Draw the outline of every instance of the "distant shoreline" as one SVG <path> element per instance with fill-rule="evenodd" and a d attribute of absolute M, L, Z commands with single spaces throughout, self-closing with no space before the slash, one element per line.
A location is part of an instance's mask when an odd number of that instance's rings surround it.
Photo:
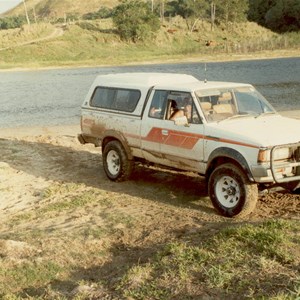
<path fill-rule="evenodd" d="M 156 59 L 148 61 L 140 61 L 128 63 L 114 64 L 92 64 L 80 63 L 72 65 L 63 65 L 61 64 L 49 66 L 30 66 L 5 68 L 0 68 L 0 72 L 18 72 L 46 70 L 65 69 L 93 68 L 119 67 L 132 66 L 144 65 L 167 64 L 194 63 L 208 63 L 229 62 L 240 61 L 263 60 L 296 58 L 300 58 L 300 48 L 298 49 L 282 50 L 266 51 L 246 54 L 223 54 L 221 53 L 213 55 L 202 55 L 200 54 L 181 57 L 172 56 L 168 59 L 160 60 L 161 59 Z"/>

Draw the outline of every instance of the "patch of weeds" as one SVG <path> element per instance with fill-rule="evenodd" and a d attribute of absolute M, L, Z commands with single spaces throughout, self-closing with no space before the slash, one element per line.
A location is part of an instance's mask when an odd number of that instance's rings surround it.
<path fill-rule="evenodd" d="M 179 267 L 179 269 L 185 269 L 192 265 L 196 267 L 201 265 L 209 260 L 215 256 L 207 251 L 196 246 L 190 246 L 184 243 L 176 242 L 175 243 L 171 243 L 166 246 L 158 255 L 157 259 L 165 264 L 165 266 L 168 266 L 167 269 L 171 269 L 173 272 L 174 268 Z"/>
<path fill-rule="evenodd" d="M 172 291 L 175 290 L 182 292 L 196 274 L 201 268 L 213 255 L 204 249 L 194 246 L 190 246 L 184 243 L 175 242 L 167 245 L 153 257 L 153 261 L 144 265 L 133 266 L 123 277 L 118 287 L 118 290 L 123 290 L 123 294 L 126 296 L 130 296 L 136 299 L 172 299 Z"/>
<path fill-rule="evenodd" d="M 121 282 L 116 289 L 118 291 L 124 291 L 123 293 L 125 297 L 131 297 L 135 299 L 168 299 L 170 295 L 170 291 L 163 287 L 159 285 L 157 281 L 154 277 L 155 273 L 152 264 L 147 264 L 143 266 L 135 266 L 129 270 L 127 274 L 123 277 Z"/>
<path fill-rule="evenodd" d="M 289 241 L 289 237 L 286 232 L 291 229 L 290 223 L 284 221 L 278 220 L 271 220 L 266 222 L 265 222 L 258 226 L 250 225 L 229 228 L 222 231 L 219 236 L 216 237 L 216 243 L 224 242 L 225 241 L 228 245 L 228 242 L 236 245 L 240 245 L 246 252 L 253 253 L 256 255 L 263 255 L 271 259 L 279 260 L 279 262 L 286 263 L 290 262 L 291 260 L 288 249 L 286 247 Z"/>
<path fill-rule="evenodd" d="M 97 205 L 108 206 L 112 203 L 104 194 L 103 191 L 91 188 L 87 188 L 85 185 L 81 184 L 69 183 L 71 184 L 55 184 L 51 186 L 44 190 L 42 194 L 44 199 L 51 199 L 52 202 L 46 205 L 37 211 L 38 214 L 41 215 L 52 212 L 59 212 L 79 208 L 84 207 L 89 204 L 97 202 Z M 54 202 L 55 201 L 52 200 L 56 198 L 60 199 Z"/>
<path fill-rule="evenodd" d="M 88 203 L 89 199 L 85 194 L 84 196 L 80 197 L 82 196 L 71 197 L 63 201 L 58 201 L 47 205 L 41 209 L 36 212 L 40 215 L 44 215 L 51 212 L 59 212 L 73 209 L 84 206 Z"/>
<path fill-rule="evenodd" d="M 135 265 L 128 269 L 119 282 L 118 289 L 123 295 L 132 297 L 136 299 L 160 299 L 159 295 L 164 299 L 171 299 L 181 297 L 192 298 L 201 294 L 204 290 L 217 289 L 224 298 L 246 299 L 247 297 L 259 299 L 267 295 L 267 299 L 298 299 L 293 297 L 299 294 L 300 287 L 295 278 L 295 266 L 291 264 L 289 250 L 295 246 L 292 233 L 296 225 L 291 222 L 276 220 L 271 220 L 258 225 L 241 225 L 222 229 L 209 239 L 203 240 L 203 236 L 192 235 L 187 242 L 176 242 L 167 244 L 144 265 Z"/>
<path fill-rule="evenodd" d="M 131 297 L 134 299 L 142 300 L 145 299 L 170 299 L 170 293 L 167 289 L 162 286 L 157 286 L 155 282 L 147 282 L 147 283 L 141 286 L 140 288 L 136 289 L 131 289 L 127 290 L 124 294 L 125 297 Z"/>
<path fill-rule="evenodd" d="M 26 222 L 34 218 L 34 213 L 32 212 L 28 212 L 26 213 L 22 213 L 21 215 L 21 213 L 12 217 L 9 222 L 9 223 L 12 227 L 20 224 L 24 222 Z"/>
<path fill-rule="evenodd" d="M 229 268 L 227 265 L 211 265 L 213 266 L 204 269 L 204 273 L 206 278 L 206 280 L 209 284 L 209 286 L 213 288 L 215 287 L 219 288 L 223 288 L 229 285 L 232 279 L 234 278 L 235 274 L 234 269 Z"/>
<path fill-rule="evenodd" d="M 66 194 L 75 193 L 79 191 L 80 189 L 84 189 L 86 187 L 82 184 L 77 184 L 73 183 L 61 184 L 57 183 L 55 184 L 54 184 L 45 189 L 42 193 L 42 197 L 45 199 L 50 198 L 56 196 L 60 196 Z"/>
<path fill-rule="evenodd" d="M 37 214 L 42 215 L 44 215 L 51 212 L 60 212 L 84 207 L 89 204 L 98 200 L 97 198 L 97 194 L 93 192 L 86 192 L 86 193 L 76 196 L 65 197 L 68 198 L 64 200 L 51 203 L 42 208 L 37 211 Z M 98 203 L 101 205 L 101 202 Z"/>
<path fill-rule="evenodd" d="M 44 286 L 53 280 L 56 279 L 59 273 L 62 269 L 60 266 L 50 261 L 39 262 L 28 263 L 30 262 L 9 266 L 5 266 L 0 267 L 0 293 L 4 294 L 7 293 L 15 293 L 19 291 L 24 287 L 35 286 Z"/>
<path fill-rule="evenodd" d="M 153 267 L 150 263 L 143 265 L 139 265 L 132 267 L 124 277 L 121 282 L 120 286 L 128 286 L 126 287 L 134 288 L 150 280 L 153 280 Z"/>

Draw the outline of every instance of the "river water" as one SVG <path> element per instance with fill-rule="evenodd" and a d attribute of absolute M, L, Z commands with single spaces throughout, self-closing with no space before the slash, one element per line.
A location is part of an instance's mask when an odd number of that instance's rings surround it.
<path fill-rule="evenodd" d="M 43 126 L 54 125 L 77 124 L 80 118 L 80 107 L 91 84 L 97 75 L 122 72 L 166 72 L 191 74 L 201 80 L 242 82 L 253 84 L 269 101 L 278 111 L 289 110 L 300 110 L 300 58 L 292 58 L 213 63 L 185 63 L 144 65 L 120 67 L 111 67 L 64 69 L 13 72 L 0 71 L 0 101 L 1 105 L 0 116 L 0 127 L 33 126 L 38 125 Z"/>

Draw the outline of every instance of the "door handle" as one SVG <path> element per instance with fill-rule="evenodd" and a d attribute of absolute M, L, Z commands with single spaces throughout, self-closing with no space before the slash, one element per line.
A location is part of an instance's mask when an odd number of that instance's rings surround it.
<path fill-rule="evenodd" d="M 169 133 L 169 131 L 167 130 L 162 130 L 162 135 L 168 135 Z"/>

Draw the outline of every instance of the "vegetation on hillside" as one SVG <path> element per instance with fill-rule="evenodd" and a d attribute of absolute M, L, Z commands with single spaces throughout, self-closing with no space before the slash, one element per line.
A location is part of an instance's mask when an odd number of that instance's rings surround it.
<path fill-rule="evenodd" d="M 159 19 L 151 11 L 149 6 L 145 3 L 137 0 L 131 1 L 125 1 L 116 7 L 113 14 L 113 21 L 118 33 L 122 39 L 135 41 L 140 40 L 144 40 L 149 37 L 151 33 L 156 31 L 160 28 Z"/>
<path fill-rule="evenodd" d="M 201 20 L 211 21 L 212 25 L 224 23 L 227 28 L 230 24 L 238 22 L 243 22 L 247 19 L 279 32 L 296 31 L 300 30 L 300 5 L 299 0 L 271 0 L 267 1 L 263 0 L 182 0 L 124 0 L 120 1 L 116 0 L 111 1 L 95 0 L 84 1 L 64 0 L 26 0 L 29 15 L 32 20 L 48 21 L 52 21 L 77 17 L 80 19 L 84 16 L 93 16 L 94 19 L 96 12 L 102 10 L 98 15 L 101 19 L 104 11 L 106 16 L 109 10 L 112 16 L 118 6 L 133 4 L 131 6 L 135 7 L 135 12 L 139 11 L 140 2 L 148 6 L 156 16 L 161 18 L 179 15 L 192 24 Z M 24 7 L 22 3 L 17 7 L 7 14 L 14 16 L 24 14 Z M 134 18 L 135 14 L 131 16 Z"/>
<path fill-rule="evenodd" d="M 253 0 L 249 2 L 249 19 L 258 23 L 263 26 L 279 32 L 294 31 L 299 31 L 300 27 L 300 0 L 271 0 L 267 1 L 263 0 Z"/>
<path fill-rule="evenodd" d="M 14 30 L 0 30 L 0 46 L 1 56 L 0 67 L 7 68 L 12 66 L 29 67 L 57 66 L 66 65 L 91 65 L 119 64 L 157 60 L 164 61 L 173 58 L 177 59 L 199 57 L 203 57 L 207 60 L 214 59 L 218 56 L 231 55 L 247 55 L 251 53 L 281 49 L 297 49 L 300 44 L 300 36 L 298 32 L 291 32 L 280 34 L 262 27 L 253 22 L 246 21 L 249 10 L 254 11 L 254 6 L 249 4 L 248 0 L 223 1 L 219 0 L 212 1 L 204 0 L 183 0 L 161 1 L 124 0 L 118 3 L 105 1 L 94 0 L 85 5 L 80 2 L 65 0 L 60 2 L 52 0 L 26 0 L 31 24 L 15 29 L 16 24 L 7 21 L 17 17 L 10 16 L 0 19 L 0 24 L 6 24 L 5 28 L 15 28 Z M 51 13 L 58 3 L 63 16 Z M 88 9 L 91 5 L 99 8 L 91 11 Z M 39 30 L 47 24 L 47 31 Z"/>
<path fill-rule="evenodd" d="M 20 28 L 26 23 L 26 19 L 24 15 L 23 17 L 22 15 L 20 16 L 13 16 L 0 19 L 0 29 L 3 30 L 18 28 Z"/>

